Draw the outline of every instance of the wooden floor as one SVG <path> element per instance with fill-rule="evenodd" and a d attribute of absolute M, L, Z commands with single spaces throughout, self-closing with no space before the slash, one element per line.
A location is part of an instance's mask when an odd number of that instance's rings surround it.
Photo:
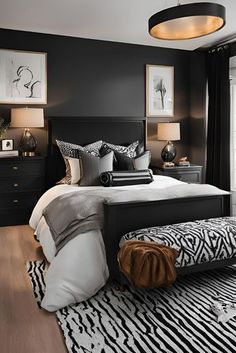
<path fill-rule="evenodd" d="M 33 238 L 33 232 L 29 226 L 16 226 L 12 227 L 4 227 L 0 228 L 0 352 L 5 353 L 67 353 L 63 336 L 57 323 L 55 315 L 39 309 L 34 298 L 31 285 L 26 270 L 25 263 L 29 260 L 41 259 L 43 257 L 40 246 Z"/>

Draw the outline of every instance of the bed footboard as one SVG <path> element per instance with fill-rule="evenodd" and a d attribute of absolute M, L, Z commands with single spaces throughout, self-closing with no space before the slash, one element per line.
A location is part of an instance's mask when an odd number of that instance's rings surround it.
<path fill-rule="evenodd" d="M 104 230 L 103 235 L 106 251 L 107 261 L 110 273 L 110 279 L 120 279 L 120 273 L 117 261 L 117 254 L 119 250 L 119 243 L 122 236 L 129 231 L 140 229 L 140 228 L 171 224 L 195 220 L 226 216 L 230 216 L 230 195 L 216 195 L 210 196 L 189 197 L 172 199 L 155 201 L 139 202 L 104 203 Z M 232 258 L 230 262 L 220 261 L 214 263 L 192 266 L 192 269 L 182 269 L 177 272 L 184 274 L 190 272 L 204 270 L 212 268 L 224 266 L 234 262 Z M 197 268 L 197 266 L 202 266 L 202 268 Z"/>

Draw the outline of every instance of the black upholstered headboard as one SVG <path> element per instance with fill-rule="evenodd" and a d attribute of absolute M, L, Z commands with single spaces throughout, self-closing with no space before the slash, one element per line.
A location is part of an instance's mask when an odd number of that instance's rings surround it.
<path fill-rule="evenodd" d="M 57 139 L 82 145 L 82 146 L 96 141 L 101 140 L 116 144 L 127 145 L 136 140 L 143 142 L 145 148 L 146 146 L 146 117 L 53 117 L 48 119 L 48 145 L 47 168 L 46 181 L 47 187 L 51 187 L 64 176 L 65 168 L 63 160 L 55 141 Z"/>

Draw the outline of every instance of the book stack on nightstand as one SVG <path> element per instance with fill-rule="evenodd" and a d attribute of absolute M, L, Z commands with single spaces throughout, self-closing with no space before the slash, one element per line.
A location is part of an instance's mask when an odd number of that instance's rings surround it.
<path fill-rule="evenodd" d="M 19 156 L 19 152 L 20 151 L 16 150 L 3 151 L 1 149 L 0 154 L 0 158 L 13 157 Z"/>
<path fill-rule="evenodd" d="M 167 176 L 172 177 L 181 181 L 189 183 L 202 183 L 202 166 L 191 164 L 188 166 L 177 166 L 164 168 L 162 165 L 151 165 L 151 169 L 152 169 L 154 174 Z"/>
<path fill-rule="evenodd" d="M 44 157 L 39 156 L 31 157 L 13 157 L 0 158 L 0 226 L 23 224 L 28 224 L 31 213 L 37 201 L 44 191 L 45 187 Z"/>

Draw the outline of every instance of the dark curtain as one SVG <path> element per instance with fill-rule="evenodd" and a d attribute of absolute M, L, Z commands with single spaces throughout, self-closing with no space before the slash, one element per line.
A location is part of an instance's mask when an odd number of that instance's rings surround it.
<path fill-rule="evenodd" d="M 218 48 L 208 53 L 207 62 L 208 86 L 209 99 L 208 106 L 208 118 L 207 141 L 207 157 L 206 180 L 207 183 L 214 185 L 225 190 L 230 190 L 230 91 L 229 68 L 229 63 L 230 51 L 228 46 Z"/>

